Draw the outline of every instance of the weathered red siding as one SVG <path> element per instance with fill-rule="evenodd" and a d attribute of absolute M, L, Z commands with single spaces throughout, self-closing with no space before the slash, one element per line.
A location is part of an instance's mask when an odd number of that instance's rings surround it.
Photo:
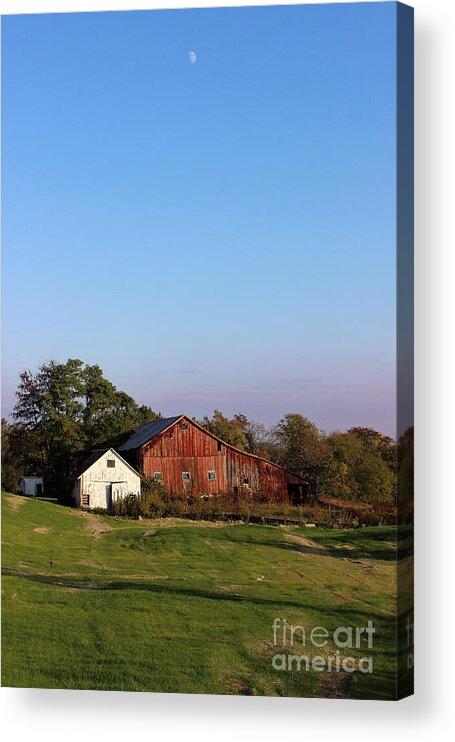
<path fill-rule="evenodd" d="M 288 485 L 305 485 L 304 480 L 277 466 L 262 459 L 240 451 L 224 443 L 197 425 L 190 418 L 184 418 L 140 448 L 138 452 L 138 463 L 144 475 L 152 478 L 156 472 L 161 472 L 164 485 L 169 492 L 179 494 L 251 493 L 260 493 L 271 498 L 282 500 L 287 499 L 289 495 Z M 189 472 L 191 477 L 190 481 L 183 481 L 182 472 Z M 209 480 L 208 471 L 215 471 L 216 480 Z M 182 429 L 182 421 L 187 425 L 187 429 Z"/>

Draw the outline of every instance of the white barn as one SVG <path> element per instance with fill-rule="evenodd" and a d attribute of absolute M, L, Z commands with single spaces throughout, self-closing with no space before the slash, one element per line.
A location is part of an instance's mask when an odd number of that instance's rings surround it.
<path fill-rule="evenodd" d="M 34 497 L 37 496 L 41 496 L 43 493 L 43 478 L 38 476 L 23 476 L 20 480 L 19 486 L 19 490 L 21 494 Z"/>
<path fill-rule="evenodd" d="M 108 509 L 112 503 L 130 494 L 140 495 L 141 483 L 140 476 L 137 471 L 126 462 L 113 448 L 108 449 L 96 450 L 83 462 L 76 474 L 76 479 L 73 491 L 73 497 L 77 506 L 87 508 L 101 508 Z"/>

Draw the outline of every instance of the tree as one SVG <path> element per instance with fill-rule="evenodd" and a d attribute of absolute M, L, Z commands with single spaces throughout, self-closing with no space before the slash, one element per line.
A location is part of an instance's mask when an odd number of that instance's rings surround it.
<path fill-rule="evenodd" d="M 46 489 L 59 495 L 68 494 L 76 467 L 91 449 L 97 446 L 115 446 L 141 424 L 158 417 L 151 409 L 145 406 L 139 407 L 129 395 L 117 389 L 104 375 L 98 365 L 89 366 L 77 359 L 68 359 L 65 363 L 49 362 L 41 365 L 36 374 L 26 370 L 21 374 L 13 416 L 17 424 L 33 434 L 39 453 Z"/>
<path fill-rule="evenodd" d="M 21 374 L 21 380 L 16 394 L 17 400 L 13 415 L 16 421 L 35 433 L 39 445 L 43 472 L 48 488 L 52 491 L 66 490 L 68 481 L 77 461 L 77 455 L 84 447 L 83 431 L 81 425 L 83 409 L 83 363 L 76 359 L 69 359 L 64 365 L 53 361 L 43 364 L 34 376 L 29 370 Z"/>
<path fill-rule="evenodd" d="M 356 436 L 357 438 L 379 454 L 383 461 L 392 468 L 394 468 L 396 464 L 396 448 L 395 441 L 389 436 L 367 427 L 354 427 L 347 430 L 348 434 Z"/>
<path fill-rule="evenodd" d="M 2 488 L 15 493 L 19 491 L 20 478 L 24 475 L 42 475 L 42 464 L 39 446 L 35 434 L 24 426 L 10 423 L 5 419 L 1 420 L 1 448 L 2 470 Z"/>
<path fill-rule="evenodd" d="M 398 506 L 401 511 L 405 511 L 407 507 L 412 509 L 414 498 L 414 427 L 411 426 L 400 436 L 397 448 L 398 492 Z"/>
<path fill-rule="evenodd" d="M 244 433 L 246 441 L 246 450 L 250 453 L 268 459 L 272 459 L 274 451 L 273 442 L 270 431 L 262 424 L 249 419 L 244 414 L 238 413 L 234 415 L 234 419 L 242 429 Z"/>
<path fill-rule="evenodd" d="M 101 368 L 97 365 L 85 367 L 84 373 L 85 393 L 85 404 L 83 412 L 83 421 L 84 433 L 87 443 L 91 447 L 109 443 L 115 447 L 121 442 L 137 427 L 158 417 L 150 408 L 144 405 L 139 407 L 132 397 L 122 391 L 118 391 L 114 385 L 104 377 Z"/>
<path fill-rule="evenodd" d="M 342 499 L 363 501 L 368 503 L 393 502 L 395 475 L 394 467 L 387 463 L 388 451 L 386 457 L 377 442 L 382 433 L 377 436 L 358 434 L 357 429 L 345 433 L 337 432 L 331 434 L 326 438 L 331 454 L 329 464 L 325 472 L 323 488 L 325 493 Z"/>
<path fill-rule="evenodd" d="M 276 458 L 278 463 L 308 481 L 311 493 L 316 497 L 318 493 L 320 481 L 330 456 L 330 451 L 323 436 L 317 428 L 315 424 L 305 417 L 299 414 L 287 414 L 279 422 L 274 431 L 277 444 Z"/>
<path fill-rule="evenodd" d="M 230 419 L 224 416 L 220 410 L 214 410 L 213 414 L 211 418 L 205 416 L 200 424 L 213 434 L 227 443 L 242 450 L 247 450 L 247 442 L 244 430 L 236 419 Z"/>

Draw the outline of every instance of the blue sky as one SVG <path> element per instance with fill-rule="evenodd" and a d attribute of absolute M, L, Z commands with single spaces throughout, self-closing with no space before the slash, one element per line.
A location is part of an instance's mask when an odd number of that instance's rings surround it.
<path fill-rule="evenodd" d="M 165 414 L 202 415 L 220 407 L 227 415 L 240 411 L 269 425 L 289 411 L 305 414 L 326 430 L 366 424 L 395 434 L 395 114 L 395 3 L 335 5 L 16 16 L 3 18 L 3 415 L 11 411 L 19 372 L 50 358 L 78 357 L 89 363 L 98 363 L 114 384 Z M 197 53 L 195 65 L 188 60 L 189 49 Z"/>

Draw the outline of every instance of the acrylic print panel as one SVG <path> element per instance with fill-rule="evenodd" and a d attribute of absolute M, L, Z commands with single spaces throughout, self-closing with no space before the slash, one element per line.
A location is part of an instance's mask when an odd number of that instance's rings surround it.
<path fill-rule="evenodd" d="M 412 564 L 413 482 L 412 327 L 413 9 L 393 2 L 11 16 L 3 18 L 3 283 L 4 287 L 2 481 L 3 606 L 2 681 L 6 686 L 393 700 L 413 693 L 413 636 Z"/>

